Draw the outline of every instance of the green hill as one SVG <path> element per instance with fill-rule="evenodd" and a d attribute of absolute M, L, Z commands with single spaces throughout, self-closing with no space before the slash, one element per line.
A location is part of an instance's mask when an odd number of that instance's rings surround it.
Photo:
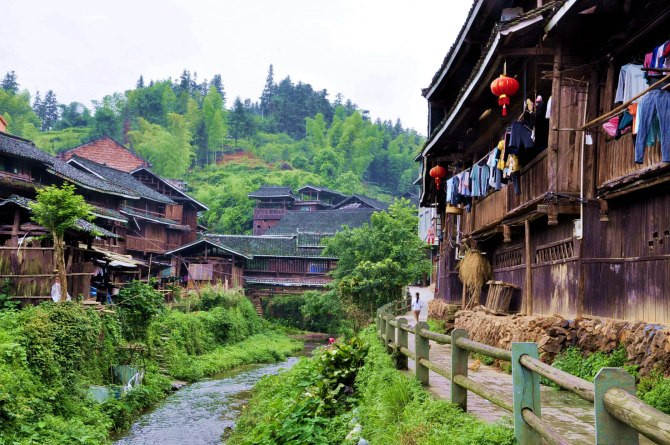
<path fill-rule="evenodd" d="M 332 101 L 326 90 L 314 90 L 311 85 L 286 78 L 276 83 L 270 65 L 266 83 L 257 100 L 236 98 L 228 107 L 221 75 L 199 82 L 196 75 L 185 70 L 179 78 L 145 82 L 142 76 L 133 89 L 108 95 L 94 103 L 92 111 L 80 103 L 60 104 L 51 89 L 43 96 L 20 90 L 15 72 L 8 72 L 0 84 L 0 114 L 8 121 L 8 132 L 33 140 L 38 147 L 53 154 L 102 135 L 108 135 L 131 147 L 152 163 L 154 170 L 163 176 L 185 180 L 191 192 L 210 207 L 203 220 L 213 230 L 240 233 L 250 231 L 253 202 L 245 195 L 262 184 L 289 185 L 296 188 L 308 183 L 330 187 L 346 193 L 360 193 L 386 200 L 413 189 L 412 182 L 417 173 L 412 158 L 424 141 L 414 130 L 405 129 L 399 121 L 371 120 L 367 112 L 338 94 Z"/>

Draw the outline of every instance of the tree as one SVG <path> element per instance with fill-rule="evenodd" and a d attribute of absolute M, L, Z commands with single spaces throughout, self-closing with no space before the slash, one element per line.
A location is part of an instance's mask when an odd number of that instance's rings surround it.
<path fill-rule="evenodd" d="M 5 76 L 0 84 L 0 88 L 1 88 L 13 94 L 18 93 L 19 89 L 19 85 L 17 81 L 17 77 L 14 70 L 7 72 Z"/>
<path fill-rule="evenodd" d="M 42 131 L 51 130 L 55 126 L 59 118 L 59 105 L 57 101 L 56 96 L 53 90 L 48 90 L 42 103 L 43 111 L 44 114 L 42 120 Z"/>
<path fill-rule="evenodd" d="M 343 298 L 372 313 L 376 308 L 399 297 L 403 287 L 429 272 L 431 268 L 430 262 L 425 255 L 425 243 L 416 236 L 418 220 L 415 209 L 404 199 L 392 204 L 387 211 L 376 212 L 372 215 L 370 223 L 355 229 L 346 229 L 339 232 L 331 239 L 326 241 L 325 255 L 339 258 L 337 267 L 333 273 L 334 280 L 333 284 Z"/>
<path fill-rule="evenodd" d="M 192 150 L 190 143 L 191 137 L 188 123 L 182 115 L 171 113 L 168 117 L 168 128 L 153 124 L 142 118 L 138 119 L 139 129 L 128 133 L 135 149 L 146 159 L 151 163 L 158 174 L 173 178 L 182 178 L 190 165 Z"/>
<path fill-rule="evenodd" d="M 236 146 L 238 139 L 251 136 L 254 125 L 253 119 L 246 109 L 239 96 L 235 100 L 232 111 L 229 114 L 229 123 L 230 133 L 234 140 Z"/>
<path fill-rule="evenodd" d="M 216 74 L 212 79 L 210 86 L 213 86 L 217 91 L 222 98 L 222 99 L 225 103 L 225 93 L 221 75 L 220 74 Z M 203 94 L 207 94 L 208 90 L 206 88 Z"/>
<path fill-rule="evenodd" d="M 50 232 L 53 239 L 57 273 L 61 284 L 62 297 L 60 301 L 65 301 L 67 293 L 67 278 L 65 272 L 64 247 L 64 235 L 66 230 L 73 228 L 79 219 L 91 219 L 91 206 L 87 204 L 82 196 L 75 193 L 75 187 L 71 184 L 65 184 L 61 187 L 49 186 L 37 190 L 37 199 L 29 205 L 33 214 L 33 220 L 38 224 L 44 227 Z"/>
<path fill-rule="evenodd" d="M 144 82 L 143 75 L 140 75 L 140 76 L 136 84 L 136 87 L 137 89 L 144 88 Z"/>
<path fill-rule="evenodd" d="M 270 64 L 266 81 L 265 85 L 260 98 L 260 104 L 261 116 L 265 117 L 270 115 L 272 111 L 271 105 L 272 99 L 276 92 L 277 87 L 274 81 L 274 75 L 273 66 L 274 65 Z"/>

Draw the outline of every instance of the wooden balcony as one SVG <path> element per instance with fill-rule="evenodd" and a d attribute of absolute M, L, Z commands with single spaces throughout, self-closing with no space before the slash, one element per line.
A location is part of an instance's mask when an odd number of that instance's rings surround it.
<path fill-rule="evenodd" d="M 253 219 L 281 219 L 288 211 L 284 208 L 255 208 L 254 210 Z"/>
<path fill-rule="evenodd" d="M 634 143 L 632 134 L 628 133 L 617 140 L 602 140 L 598 145 L 597 170 L 597 185 L 599 189 L 611 189 L 643 177 L 652 175 L 662 170 L 670 170 L 670 164 L 662 162 L 660 143 L 646 149 L 642 165 L 634 163 L 635 157 Z"/>
<path fill-rule="evenodd" d="M 463 215 L 462 228 L 463 232 L 467 234 L 497 225 L 510 213 L 539 198 L 549 190 L 547 152 L 545 151 L 537 156 L 526 166 L 521 171 L 519 180 L 521 193 L 516 195 L 511 181 L 500 190 L 491 193 L 484 197 L 474 200 L 470 214 L 465 211 Z"/>

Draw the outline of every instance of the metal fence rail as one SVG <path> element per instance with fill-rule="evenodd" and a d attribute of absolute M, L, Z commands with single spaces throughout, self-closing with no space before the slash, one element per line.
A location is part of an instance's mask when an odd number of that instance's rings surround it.
<path fill-rule="evenodd" d="M 389 353 L 394 353 L 398 369 L 407 369 L 408 359 L 414 360 L 416 377 L 423 385 L 429 385 L 429 370 L 451 380 L 451 402 L 459 405 L 467 412 L 467 392 L 472 392 L 513 413 L 515 437 L 520 445 L 539 445 L 543 440 L 552 445 L 570 444 L 567 440 L 559 435 L 549 424 L 542 420 L 540 397 L 540 377 L 544 377 L 561 387 L 594 404 L 595 413 L 596 445 L 638 445 L 640 434 L 659 444 L 670 445 L 670 417 L 647 404 L 635 396 L 635 378 L 621 368 L 603 368 L 592 383 L 540 362 L 537 343 L 513 343 L 511 351 L 498 348 L 470 340 L 465 330 L 455 329 L 450 336 L 430 331 L 427 323 L 420 322 L 411 328 L 405 318 L 395 318 L 409 309 L 409 300 L 400 300 L 385 305 L 378 309 L 376 318 L 377 334 L 383 341 Z M 513 393 L 511 400 L 508 394 L 489 388 L 468 377 L 468 358 L 470 351 L 496 359 L 511 362 L 512 366 Z M 446 367 L 430 360 L 430 341 L 451 345 L 451 368 Z M 408 346 L 408 333 L 414 333 L 415 347 L 413 352 Z"/>

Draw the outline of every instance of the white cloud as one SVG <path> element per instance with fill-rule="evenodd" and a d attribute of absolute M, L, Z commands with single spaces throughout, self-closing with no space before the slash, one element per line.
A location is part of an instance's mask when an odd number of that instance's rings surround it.
<path fill-rule="evenodd" d="M 419 91 L 428 84 L 458 32 L 471 5 L 469 0 L 400 1 L 396 0 L 338 0 L 332 1 L 296 0 L 281 2 L 271 0 L 223 1 L 188 0 L 154 1 L 123 0 L 104 3 L 79 0 L 65 0 L 60 2 L 7 2 L 2 6 L 3 25 L 0 29 L 0 71 L 15 70 L 23 87 L 31 91 L 53 89 L 61 102 L 77 101 L 89 104 L 90 100 L 133 87 L 140 74 L 146 79 L 176 78 L 184 68 L 197 72 L 200 79 L 221 73 L 230 100 L 236 96 L 258 99 L 270 63 L 274 63 L 277 79 L 290 74 L 292 79 L 310 83 L 316 89 L 327 88 L 332 97 L 339 92 L 370 112 L 373 118 L 397 119 L 423 133 L 426 127 L 426 104 Z"/>

